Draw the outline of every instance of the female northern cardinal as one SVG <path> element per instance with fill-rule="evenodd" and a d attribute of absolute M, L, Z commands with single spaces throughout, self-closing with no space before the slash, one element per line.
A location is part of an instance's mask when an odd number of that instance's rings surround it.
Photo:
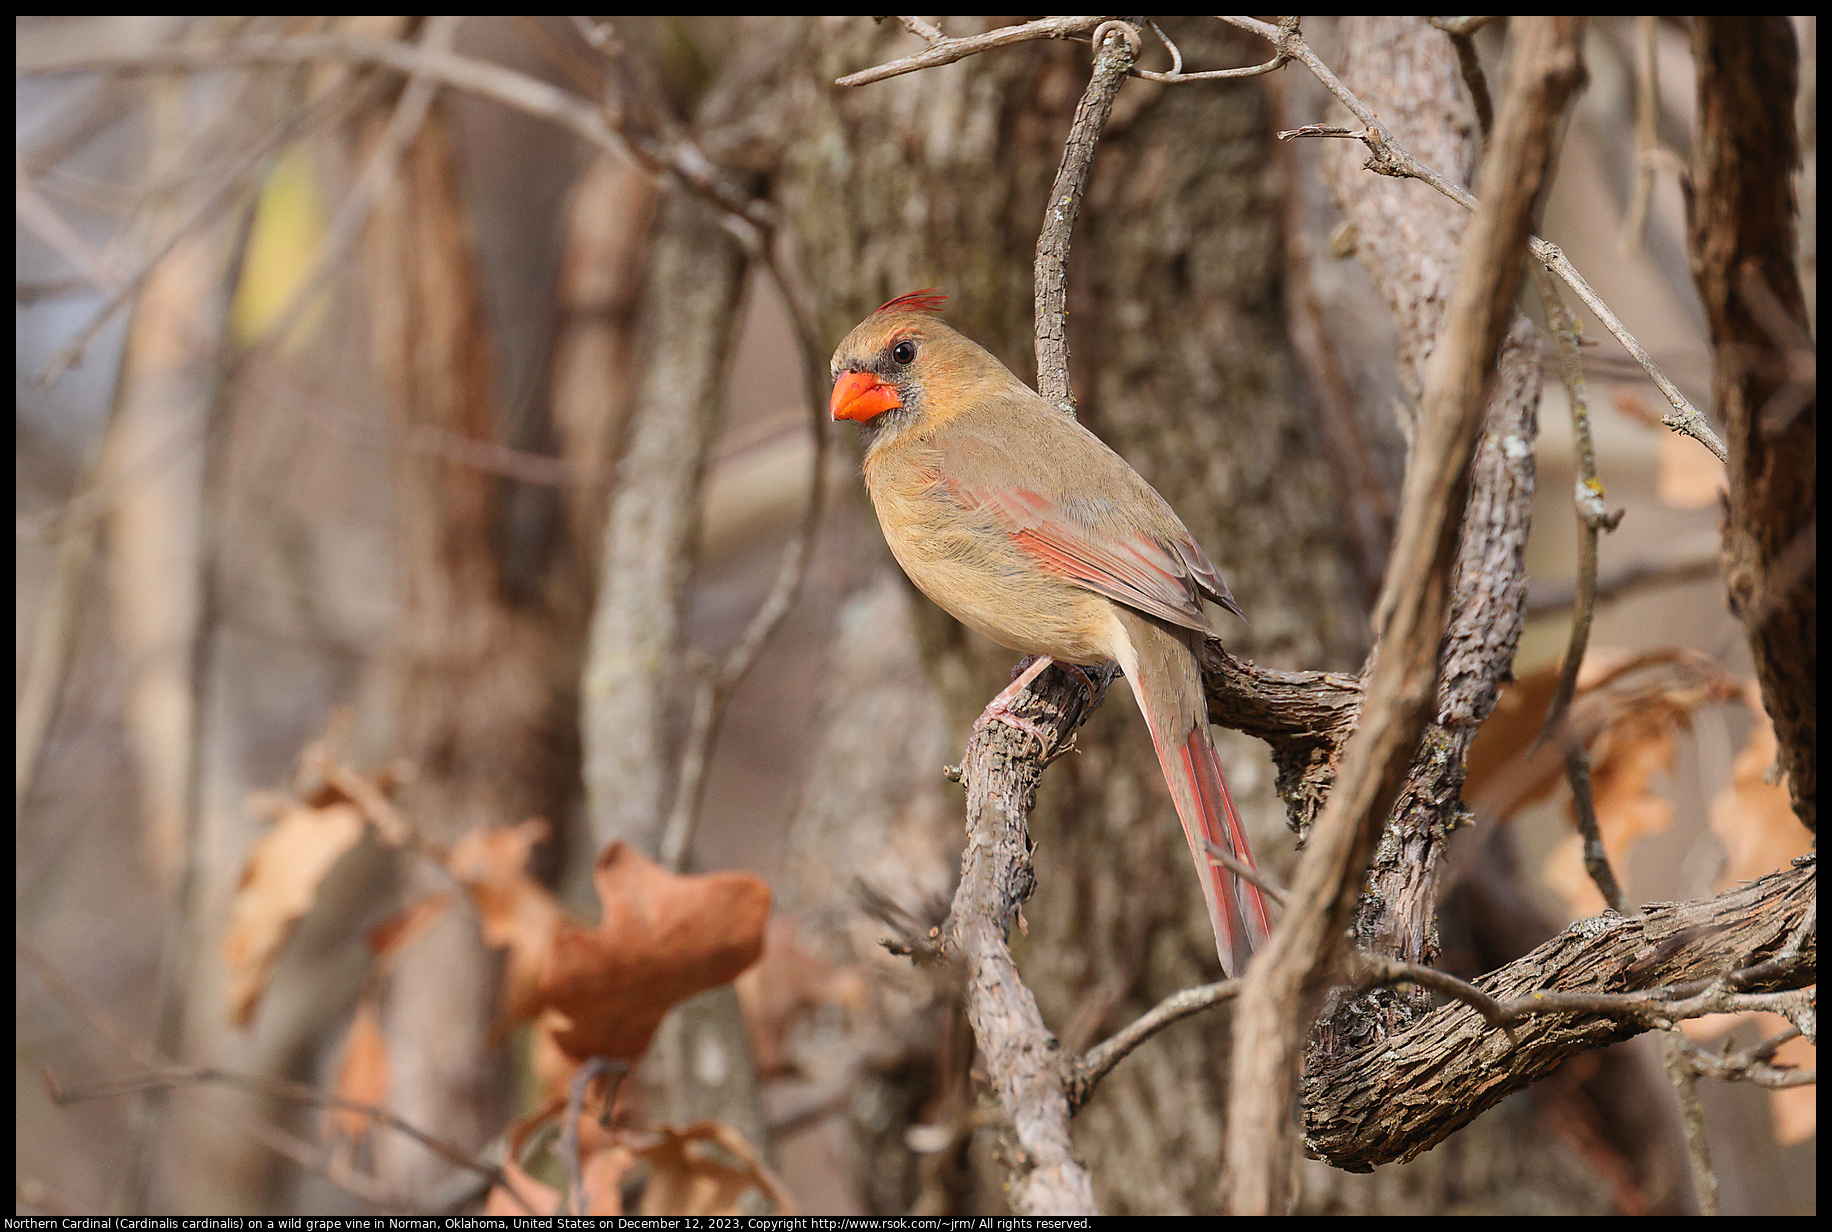
<path fill-rule="evenodd" d="M 1239 608 L 1208 558 L 1163 498 L 1100 439 L 1024 385 L 992 355 L 934 317 L 945 298 L 932 290 L 894 298 L 853 329 L 833 356 L 832 417 L 860 421 L 866 446 L 864 474 L 886 541 L 910 579 L 944 610 L 1003 646 L 1041 657 L 993 701 L 981 719 L 1014 722 L 1006 704 L 1053 659 L 1071 665 L 1118 661 L 1143 712 L 1198 870 L 1224 970 L 1236 975 L 1272 927 L 1263 894 L 1209 858 L 1210 843 L 1251 866 L 1252 856 L 1222 775 L 1207 720 L 1195 646 L 1211 626 L 1201 604 L 1205 595 L 1239 616 Z"/>

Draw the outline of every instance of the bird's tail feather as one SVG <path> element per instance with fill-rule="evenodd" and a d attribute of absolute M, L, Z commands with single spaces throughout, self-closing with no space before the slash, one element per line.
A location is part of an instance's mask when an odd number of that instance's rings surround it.
<path fill-rule="evenodd" d="M 1209 843 L 1251 868 L 1256 866 L 1241 823 L 1220 768 L 1218 757 L 1205 720 L 1193 726 L 1180 748 L 1158 747 L 1160 761 L 1173 785 L 1181 778 L 1181 790 L 1175 791 L 1180 816 L 1202 883 L 1223 967 L 1230 979 L 1240 974 L 1253 953 L 1263 944 L 1272 929 L 1268 906 L 1262 891 L 1209 857 Z M 1186 807 L 1184 797 L 1192 797 L 1194 807 Z"/>
<path fill-rule="evenodd" d="M 1256 867 L 1244 830 L 1227 788 L 1209 728 L 1197 665 L 1188 641 L 1194 636 L 1129 612 L 1122 618 L 1132 644 L 1134 663 L 1123 663 L 1146 720 L 1202 885 L 1222 967 L 1230 978 L 1237 976 L 1271 931 L 1270 910 L 1262 891 L 1209 857 L 1210 844 L 1250 867 Z"/>

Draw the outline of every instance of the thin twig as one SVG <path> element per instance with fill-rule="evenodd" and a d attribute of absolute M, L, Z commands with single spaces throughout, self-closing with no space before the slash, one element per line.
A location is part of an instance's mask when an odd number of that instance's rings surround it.
<path fill-rule="evenodd" d="M 1364 126 L 1360 131 L 1331 126 L 1311 125 L 1278 134 L 1283 139 L 1298 136 L 1331 136 L 1361 140 L 1372 153 L 1366 168 L 1379 174 L 1421 180 L 1470 210 L 1476 209 L 1477 198 L 1412 155 L 1395 140 L 1376 115 L 1350 91 L 1297 33 L 1247 17 L 1223 16 L 1222 21 L 1253 32 L 1273 42 L 1276 49 L 1303 63 Z M 1706 420 L 1654 363 L 1645 350 L 1557 246 L 1533 235 L 1527 243 L 1534 257 L 1564 281 L 1622 345 L 1660 389 L 1672 408 L 1661 420 L 1668 428 L 1699 441 L 1722 461 L 1728 460 L 1725 446 Z"/>
<path fill-rule="evenodd" d="M 606 1067 L 605 1058 L 595 1056 L 586 1060 L 571 1080 L 567 1104 L 563 1114 L 560 1153 L 567 1171 L 568 1185 L 564 1212 L 575 1215 L 584 1214 L 583 1169 L 580 1153 L 580 1126 L 585 1098 L 591 1083 Z"/>
<path fill-rule="evenodd" d="M 1366 950 L 1359 950 L 1354 953 L 1351 969 L 1359 986 L 1363 988 L 1409 983 L 1430 989 L 1475 1008 L 1490 1025 L 1508 1034 L 1510 1040 L 1515 1039 L 1509 1027 L 1515 1019 L 1502 1004 L 1474 985 L 1435 968 L 1398 960 Z"/>
<path fill-rule="evenodd" d="M 1126 1057 L 1149 1038 L 1170 1025 L 1212 1007 L 1233 999 L 1240 992 L 1241 980 L 1233 979 L 1186 989 L 1167 997 L 1147 1012 L 1067 1066 L 1064 1082 L 1071 1111 L 1078 1111 L 1084 1106 L 1094 1087 Z"/>
<path fill-rule="evenodd" d="M 863 70 L 837 79 L 835 85 L 851 87 L 862 86 L 918 70 L 949 64 L 980 52 L 1039 39 L 1064 39 L 1093 29 L 1107 19 L 1101 16 L 1046 17 L 1020 25 L 1004 27 L 984 34 L 960 38 L 949 38 L 933 27 L 912 18 L 898 18 L 901 23 L 931 44 L 928 49 L 916 55 Z"/>
<path fill-rule="evenodd" d="M 1039 234 L 1034 265 L 1034 319 L 1038 393 L 1073 419 L 1075 411 L 1068 361 L 1066 286 L 1067 258 L 1072 231 L 1082 203 L 1094 151 L 1120 85 L 1136 57 L 1139 45 L 1137 30 L 1123 22 L 1105 23 L 1096 32 L 1095 61 L 1090 81 L 1076 109 Z"/>
<path fill-rule="evenodd" d="M 1599 604 L 1625 599 L 1646 590 L 1719 578 L 1722 572 L 1718 556 L 1714 553 L 1662 562 L 1644 562 L 1627 566 L 1598 577 L 1594 587 L 1594 603 Z M 1564 583 L 1535 583 L 1527 599 L 1526 614 L 1530 617 L 1552 614 L 1571 607 L 1577 599 L 1576 582 Z"/>
<path fill-rule="evenodd" d="M 725 180 L 716 167 L 689 145 L 668 148 L 648 137 L 617 130 L 599 106 L 530 75 L 491 62 L 388 40 L 360 37 L 310 36 L 200 48 L 172 48 L 22 64 L 15 69 L 20 76 L 37 76 L 100 71 L 212 71 L 238 64 L 301 63 L 329 60 L 384 67 L 403 74 L 415 74 L 486 98 L 561 127 L 592 145 L 618 153 L 653 175 L 664 169 L 688 187 L 752 227 L 774 225 L 775 208 Z"/>
<path fill-rule="evenodd" d="M 1678 1031 L 1668 1031 L 1663 1035 L 1662 1046 L 1663 1062 L 1676 1093 L 1687 1147 L 1688 1170 L 1693 1184 L 1700 1216 L 1714 1217 L 1720 1214 L 1718 1183 L 1711 1160 L 1702 1104 L 1697 1092 L 1696 1075 L 1685 1054 L 1686 1041 Z"/>
<path fill-rule="evenodd" d="M 1779 1034 L 1749 1049 L 1734 1053 L 1714 1054 L 1706 1051 L 1678 1032 L 1668 1033 L 1668 1039 L 1679 1041 L 1677 1050 L 1682 1061 L 1694 1074 L 1732 1082 L 1745 1082 L 1768 1089 L 1783 1089 L 1817 1084 L 1816 1070 L 1803 1070 L 1788 1066 L 1771 1064 L 1775 1053 L 1782 1045 L 1803 1035 L 1799 1028 L 1791 1026 Z"/>
<path fill-rule="evenodd" d="M 1155 20 L 1148 18 L 1146 23 L 1171 55 L 1173 64 L 1170 73 L 1165 73 L 1133 68 L 1129 75 L 1150 81 L 1168 84 L 1201 81 L 1245 78 L 1269 73 L 1289 62 L 1289 57 L 1281 52 L 1276 53 L 1271 59 L 1259 64 L 1230 69 L 1200 71 L 1187 74 L 1183 69 L 1180 49 L 1164 32 Z"/>
<path fill-rule="evenodd" d="M 1626 256 L 1638 256 L 1643 248 L 1650 209 L 1656 168 L 1660 152 L 1657 123 L 1659 106 L 1658 93 L 1657 20 L 1654 15 L 1637 16 L 1635 119 L 1635 150 L 1634 183 L 1619 242 L 1620 251 Z"/>
<path fill-rule="evenodd" d="M 16 955 L 31 968 L 55 999 L 149 1076 L 163 1080 L 170 1075 L 192 1073 L 136 1041 L 108 1013 L 68 981 L 33 945 L 16 937 Z M 212 1105 L 215 1110 L 262 1144 L 369 1203 L 384 1208 L 413 1209 L 413 1203 L 367 1177 L 332 1166 L 319 1151 L 301 1139 L 274 1126 L 261 1117 Z M 266 1093 L 284 1098 L 305 1097 L 302 1101 L 330 1107 L 337 1097 L 328 1097 L 308 1087 L 281 1080 L 208 1071 L 223 1076 L 209 1080 L 253 1083 Z M 392 1127 L 417 1137 L 432 1149 L 459 1150 L 377 1108 L 375 1114 L 398 1122 Z M 464 1167 L 490 1169 L 465 1155 Z M 343 1101 L 353 1111 L 369 1111 L 366 1107 Z"/>
<path fill-rule="evenodd" d="M 36 780 L 39 763 L 62 697 L 76 643 L 77 628 L 99 536 L 97 519 L 66 519 L 58 525 L 52 576 L 32 630 L 30 656 L 20 674 L 16 705 L 16 824 Z M 111 393 L 104 423 L 88 443 L 83 464 L 65 507 L 82 502 L 106 484 L 104 461 L 124 404 L 117 372 L 116 388 Z"/>
<path fill-rule="evenodd" d="M 1562 729 L 1586 650 L 1595 607 L 1600 534 L 1618 526 L 1624 511 L 1610 515 L 1598 469 L 1582 370 L 1581 326 L 1564 301 L 1553 278 L 1542 268 L 1534 267 L 1534 279 L 1554 341 L 1569 405 L 1578 475 L 1574 493 L 1579 530 L 1576 602 L 1569 642 L 1553 698 L 1534 747 Z M 1612 901 L 1610 905 L 1622 911 L 1621 903 Z"/>
<path fill-rule="evenodd" d="M 1275 905 L 1283 908 L 1288 900 L 1288 891 L 1268 878 L 1259 870 L 1238 859 L 1225 849 L 1211 840 L 1205 839 L 1206 855 L 1212 861 L 1226 868 L 1240 878 L 1259 888 Z"/>
<path fill-rule="evenodd" d="M 1479 130 L 1484 141 L 1489 140 L 1493 127 L 1493 105 L 1485 74 L 1473 38 L 1473 30 L 1462 26 L 1453 26 L 1441 18 L 1426 18 L 1431 24 L 1449 35 L 1458 58 L 1460 72 L 1471 97 L 1478 120 Z"/>
<path fill-rule="evenodd" d="M 1588 753 L 1581 740 L 1572 733 L 1563 737 L 1569 741 L 1564 758 L 1564 766 L 1571 789 L 1577 826 L 1582 842 L 1583 861 L 1587 872 L 1610 908 L 1623 915 L 1628 911 L 1626 897 L 1614 873 L 1601 837 L 1592 788 Z"/>
<path fill-rule="evenodd" d="M 107 292 L 120 293 L 123 282 L 107 258 L 93 248 L 83 236 L 50 205 L 32 184 L 27 175 L 25 157 L 22 150 L 16 158 L 16 219 L 80 274 L 86 283 Z"/>
<path fill-rule="evenodd" d="M 43 1074 L 52 1099 L 59 1107 L 157 1090 L 202 1085 L 225 1085 L 301 1105 L 361 1115 L 417 1141 L 452 1164 L 499 1185 L 505 1184 L 501 1169 L 480 1161 L 453 1143 L 437 1137 L 380 1106 L 325 1093 L 314 1088 L 286 1080 L 218 1069 L 210 1066 L 166 1066 L 78 1087 L 63 1087 L 46 1068 Z"/>
<path fill-rule="evenodd" d="M 1596 1015 L 1627 1021 L 1651 1028 L 1669 1029 L 1679 1022 L 1716 1013 L 1784 1012 L 1799 995 L 1796 989 L 1767 992 L 1744 992 L 1731 987 L 1736 976 L 1746 975 L 1748 971 L 1629 993 L 1537 992 L 1500 1004 L 1509 1021 L 1542 1014 Z M 1814 978 L 1814 964 L 1805 960 L 1789 978 L 1808 981 Z"/>
<path fill-rule="evenodd" d="M 829 431 L 822 410 L 827 374 L 820 362 L 808 314 L 791 306 L 790 312 L 802 358 L 813 445 L 808 494 L 801 521 L 783 555 L 772 589 L 718 669 L 704 673 L 698 685 L 677 787 L 658 855 L 663 866 L 683 872 L 690 854 L 712 745 L 733 693 L 748 673 L 764 645 L 793 606 L 806 577 L 825 504 Z M 772 252 L 764 262 L 785 301 L 794 293 Z"/>

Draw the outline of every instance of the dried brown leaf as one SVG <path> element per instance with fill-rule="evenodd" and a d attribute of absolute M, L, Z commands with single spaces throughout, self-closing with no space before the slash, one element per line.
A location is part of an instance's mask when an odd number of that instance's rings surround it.
<path fill-rule="evenodd" d="M 540 973 L 566 914 L 548 889 L 523 872 L 533 848 L 547 837 L 550 827 L 546 820 L 535 817 L 516 826 L 471 831 L 458 841 L 447 858 L 447 868 L 461 883 L 478 911 L 485 944 L 507 951 L 503 1004 L 505 1016 L 512 1021 L 534 1016 L 540 1009 L 537 992 Z"/>
<path fill-rule="evenodd" d="M 347 1036 L 332 1091 L 339 1099 L 379 1107 L 387 1098 L 391 1081 L 387 1045 L 380 1026 L 379 1011 L 373 1000 L 366 999 L 359 1004 Z M 373 1118 L 355 1110 L 335 1107 L 326 1111 L 323 1130 L 327 1138 L 340 1139 L 352 1145 L 361 1140 L 374 1124 Z"/>
<path fill-rule="evenodd" d="M 320 885 L 338 861 L 360 840 L 366 827 L 374 826 L 381 841 L 398 847 L 412 840 L 411 828 L 387 798 L 401 777 L 393 768 L 368 777 L 337 762 L 333 742 L 350 725 L 348 713 L 333 715 L 330 734 L 309 744 L 301 754 L 294 800 L 268 790 L 249 793 L 249 811 L 274 819 L 274 825 L 251 847 L 231 909 L 223 945 L 230 976 L 227 998 L 229 1017 L 239 1026 L 248 1026 L 288 938 L 314 903 Z"/>
<path fill-rule="evenodd" d="M 666 1012 L 680 1000 L 733 979 L 760 956 L 771 903 L 768 885 L 750 873 L 730 872 L 683 876 L 668 872 L 625 844 L 612 842 L 600 855 L 593 878 L 603 909 L 601 924 L 591 931 L 562 921 L 541 971 L 536 1000 L 565 1017 L 552 1037 L 562 1051 L 577 1062 L 593 1056 L 634 1061 L 640 1056 Z"/>
<path fill-rule="evenodd" d="M 1593 755 L 1591 782 L 1599 833 L 1612 868 L 1620 871 L 1632 845 L 1641 838 L 1664 832 L 1671 824 L 1674 809 L 1669 801 L 1653 792 L 1651 785 L 1655 773 L 1672 768 L 1675 750 L 1675 734 L 1683 719 L 1674 712 L 1651 708 L 1625 718 L 1607 732 L 1600 755 Z M 1584 867 L 1581 838 L 1574 832 L 1561 841 L 1549 857 L 1543 874 L 1548 885 L 1564 899 L 1576 918 L 1600 914 L 1608 906 Z"/>
<path fill-rule="evenodd" d="M 1762 708 L 1753 682 L 1746 693 L 1757 724 L 1733 762 L 1732 784 L 1717 795 L 1709 809 L 1709 827 L 1726 849 L 1727 859 L 1720 889 L 1779 869 L 1812 849 L 1813 838 L 1792 810 L 1787 784 L 1767 781 L 1776 764 L 1777 741 L 1772 722 Z"/>
<path fill-rule="evenodd" d="M 1670 722 L 1684 724 L 1699 704 L 1732 699 L 1741 692 L 1741 682 L 1704 655 L 1678 648 L 1661 648 L 1635 653 L 1593 646 L 1585 658 L 1567 720 L 1570 729 L 1590 750 L 1594 766 L 1604 753 L 1598 738 L 1637 716 L 1657 711 Z M 1502 819 L 1552 793 L 1565 782 L 1562 746 L 1554 739 L 1534 747 L 1556 687 L 1560 665 L 1554 662 L 1517 680 L 1505 689 L 1470 749 L 1464 797 L 1480 811 Z"/>
<path fill-rule="evenodd" d="M 230 1019 L 239 1026 L 248 1026 L 286 942 L 315 900 L 319 886 L 337 862 L 360 841 L 367 824 L 364 814 L 351 804 L 339 802 L 320 808 L 299 806 L 289 807 L 252 848 L 231 906 L 223 953 L 230 973 L 227 1002 Z"/>

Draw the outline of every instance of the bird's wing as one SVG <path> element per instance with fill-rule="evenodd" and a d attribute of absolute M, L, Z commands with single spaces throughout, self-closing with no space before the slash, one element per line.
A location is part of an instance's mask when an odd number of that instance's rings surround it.
<path fill-rule="evenodd" d="M 1200 602 L 1204 592 L 1238 614 L 1239 610 L 1207 557 L 1161 498 L 1134 470 L 1088 431 L 1047 408 L 1015 428 L 1008 421 L 989 431 L 962 417 L 930 441 L 940 458 L 939 480 L 958 504 L 987 513 L 1038 566 L 1140 611 L 1203 633 L 1213 630 Z"/>

